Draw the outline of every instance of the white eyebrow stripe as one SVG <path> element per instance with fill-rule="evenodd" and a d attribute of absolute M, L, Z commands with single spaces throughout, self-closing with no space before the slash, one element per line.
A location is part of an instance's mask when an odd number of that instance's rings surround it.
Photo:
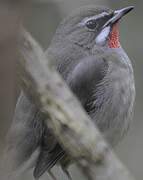
<path fill-rule="evenodd" d="M 84 18 L 81 22 L 80 24 L 83 25 L 85 25 L 88 21 L 93 19 L 96 20 L 99 18 L 103 17 L 109 14 L 105 12 L 102 12 L 101 14 L 89 17 Z"/>

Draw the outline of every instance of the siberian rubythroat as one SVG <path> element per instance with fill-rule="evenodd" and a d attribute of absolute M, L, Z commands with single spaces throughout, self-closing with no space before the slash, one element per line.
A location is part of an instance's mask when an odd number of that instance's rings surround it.
<path fill-rule="evenodd" d="M 131 62 L 124 50 L 123 50 L 119 41 L 119 32 L 118 28 L 120 19 L 126 14 L 132 10 L 133 6 L 114 11 L 108 8 L 91 6 L 83 7 L 74 12 L 62 21 L 57 30 L 47 51 L 48 57 L 52 59 L 55 64 L 56 69 L 57 69 L 71 89 L 80 101 L 85 110 L 89 115 L 94 123 L 98 126 L 103 135 L 112 146 L 117 144 L 122 139 L 128 128 L 131 120 L 135 96 L 134 76 Z M 62 163 L 64 158 L 67 157 L 66 152 L 61 147 L 45 124 L 44 119 L 36 106 L 22 93 L 16 108 L 17 117 L 17 121 L 13 123 L 11 132 L 17 134 L 14 138 L 15 148 L 17 152 L 17 162 L 22 161 L 19 164 L 25 163 L 38 148 L 38 154 L 35 165 L 34 176 L 38 178 L 47 170 L 54 166 L 60 159 L 63 167 L 67 164 Z M 18 114 L 18 112 L 21 107 L 27 109 L 27 114 Z M 9 138 L 11 139 L 14 137 L 9 134 Z M 20 131 L 15 128 L 19 127 Z"/>

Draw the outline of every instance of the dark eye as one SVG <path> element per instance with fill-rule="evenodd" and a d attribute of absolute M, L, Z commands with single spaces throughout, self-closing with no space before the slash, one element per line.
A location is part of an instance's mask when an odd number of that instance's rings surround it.
<path fill-rule="evenodd" d="M 87 29 L 88 28 L 92 30 L 94 30 L 97 26 L 97 22 L 93 19 L 86 22 Z"/>

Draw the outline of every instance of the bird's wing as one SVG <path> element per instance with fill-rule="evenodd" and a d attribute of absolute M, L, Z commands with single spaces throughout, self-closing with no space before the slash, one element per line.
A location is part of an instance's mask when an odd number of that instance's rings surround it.
<path fill-rule="evenodd" d="M 49 146 L 47 146 L 47 150 L 49 150 L 49 151 L 54 148 L 52 147 L 55 146 L 55 141 L 53 138 L 51 142 L 51 137 L 52 136 L 48 135 L 48 129 L 47 131 L 46 126 L 44 123 L 44 119 L 45 117 L 39 111 L 37 108 L 26 95 L 22 92 L 19 98 L 16 106 L 15 113 L 11 128 L 10 129 L 7 136 L 6 151 L 5 149 L 7 155 L 6 159 L 12 159 L 13 162 L 11 162 L 12 166 L 13 166 L 12 169 L 19 169 L 19 167 L 23 167 L 31 158 L 32 160 L 31 164 L 29 161 L 29 166 L 33 166 L 33 161 L 36 162 L 40 150 L 41 142 L 46 128 L 47 136 L 47 144 L 49 144 Z M 37 157 L 36 155 L 34 160 L 33 158 L 33 154 L 38 150 Z M 28 169 L 30 167 L 26 167 L 22 170 L 25 171 L 24 169 Z M 50 131 L 49 134 L 51 134 Z"/>
<path fill-rule="evenodd" d="M 7 154 L 13 156 L 15 163 L 16 168 L 20 166 L 26 161 L 30 158 L 31 154 L 37 149 L 40 137 L 41 137 L 42 131 L 42 123 L 36 119 L 42 118 L 37 109 L 22 92 L 19 98 L 16 106 L 14 118 L 10 129 L 7 136 L 7 150 L 6 148 Z"/>
<path fill-rule="evenodd" d="M 66 82 L 74 93 L 78 97 L 82 104 L 83 105 L 86 103 L 87 99 L 90 99 L 90 93 L 92 90 L 94 84 L 94 87 L 99 83 L 101 82 L 105 75 L 108 67 L 104 59 L 97 59 L 93 56 L 81 60 L 80 62 L 68 76 L 68 78 L 66 78 Z M 65 153 L 62 149 L 57 143 L 56 145 L 50 153 L 46 152 L 46 150 L 44 150 L 46 146 L 45 144 L 41 149 L 41 152 L 34 170 L 34 177 L 37 179 L 46 171 L 53 167 L 56 163 L 57 162 L 64 157 Z M 43 139 L 45 143 L 46 141 L 46 137 L 45 140 Z"/>
<path fill-rule="evenodd" d="M 96 87 L 103 79 L 106 75 L 108 69 L 108 65 L 105 59 L 103 58 L 97 58 L 94 56 L 89 56 L 86 58 L 82 59 L 79 63 L 74 69 L 71 74 L 70 73 L 67 79 L 67 82 L 70 87 L 75 94 L 79 99 L 82 105 L 85 106 L 86 103 L 90 98 L 92 92 L 95 91 Z"/>

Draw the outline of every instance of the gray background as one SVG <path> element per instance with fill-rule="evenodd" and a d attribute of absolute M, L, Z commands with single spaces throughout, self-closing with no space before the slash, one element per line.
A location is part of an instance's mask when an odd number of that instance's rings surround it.
<path fill-rule="evenodd" d="M 34 0 L 30 7 L 26 9 L 25 14 L 25 25 L 27 28 L 40 43 L 45 50 L 48 46 L 57 26 L 62 18 L 68 14 L 73 10 L 78 7 L 82 5 L 91 4 L 97 4 L 106 5 L 113 8 L 120 8 L 125 6 L 134 5 L 136 9 L 126 17 L 124 19 L 121 23 L 120 28 L 121 43 L 124 48 L 128 54 L 133 64 L 135 76 L 137 96 L 136 99 L 134 120 L 132 124 L 131 128 L 127 136 L 120 144 L 116 149 L 117 153 L 120 158 L 134 175 L 138 180 L 142 180 L 143 172 L 143 154 L 142 156 L 143 148 L 143 120 L 142 122 L 143 111 L 142 107 L 143 103 L 142 93 L 143 91 L 143 58 L 142 60 L 143 49 L 142 45 L 143 39 L 143 20 L 142 22 L 143 14 L 143 1 L 139 0 L 134 1 L 128 0 L 50 0 Z M 5 133 L 9 124 L 4 118 L 1 121 L 1 127 L 4 127 L 0 134 L 2 137 Z M 83 179 L 74 167 L 71 168 L 73 179 Z M 55 169 L 57 174 L 58 180 L 66 179 L 65 177 L 59 170 Z M 31 176 L 26 175 L 21 180 L 31 180 Z M 50 179 L 47 175 L 41 179 L 45 180 Z M 0 110 L 3 112 L 8 113 L 7 111 Z"/>

